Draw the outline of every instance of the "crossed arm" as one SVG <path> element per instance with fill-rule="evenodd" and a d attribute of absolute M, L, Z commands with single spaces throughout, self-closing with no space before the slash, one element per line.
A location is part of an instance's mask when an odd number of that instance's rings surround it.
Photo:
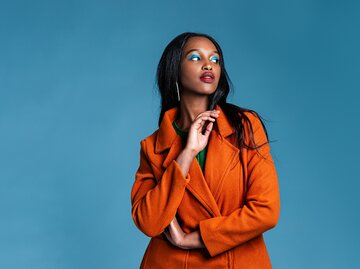
<path fill-rule="evenodd" d="M 182 229 L 179 224 L 176 218 L 176 216 L 171 222 L 169 226 L 165 229 L 164 233 L 169 241 L 174 245 L 180 248 L 185 249 L 204 248 L 205 246 L 202 240 L 199 230 L 186 234 Z"/>

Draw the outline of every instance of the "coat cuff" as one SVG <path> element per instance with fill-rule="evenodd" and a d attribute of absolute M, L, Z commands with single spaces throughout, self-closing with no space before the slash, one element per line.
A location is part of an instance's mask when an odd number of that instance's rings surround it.
<path fill-rule="evenodd" d="M 222 222 L 223 217 L 218 217 L 214 218 L 208 219 L 201 221 L 200 220 L 199 226 L 200 234 L 205 246 L 209 253 L 212 257 L 221 253 L 224 251 L 222 247 L 224 247 L 219 244 L 219 236 L 216 232 L 215 233 L 217 224 Z M 226 244 L 226 240 L 225 237 L 223 241 L 222 239 L 222 244 Z M 231 245 L 227 247 L 231 248 Z"/>
<path fill-rule="evenodd" d="M 174 173 L 175 177 L 181 177 L 185 182 L 186 183 L 185 186 L 189 183 L 190 179 L 190 175 L 189 173 L 185 176 L 179 165 L 176 161 L 175 159 L 171 161 L 173 162 L 171 163 L 173 163 L 175 168 Z"/>

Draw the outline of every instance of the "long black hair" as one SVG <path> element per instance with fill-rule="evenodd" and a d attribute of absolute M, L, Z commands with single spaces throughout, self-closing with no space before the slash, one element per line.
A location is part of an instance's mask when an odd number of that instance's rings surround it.
<path fill-rule="evenodd" d="M 268 134 L 260 115 L 255 111 L 251 109 L 240 107 L 230 103 L 227 103 L 226 99 L 230 91 L 230 83 L 232 88 L 232 83 L 225 69 L 223 53 L 220 46 L 214 38 L 206 34 L 190 32 L 184 32 L 173 39 L 166 47 L 160 59 L 157 69 L 156 80 L 157 78 L 157 84 L 161 97 L 161 109 L 158 124 L 160 126 L 164 114 L 167 110 L 177 106 L 180 104 L 177 98 L 176 83 L 179 79 L 181 60 L 184 46 L 191 37 L 204 37 L 210 40 L 216 47 L 220 57 L 219 63 L 221 68 L 221 73 L 217 89 L 214 93 L 209 96 L 209 111 L 215 108 L 217 104 L 221 107 L 230 123 L 235 130 L 235 135 L 236 145 L 240 150 L 239 158 L 242 162 L 241 154 L 243 146 L 245 147 L 258 150 L 258 148 L 268 143 Z M 267 141 L 261 145 L 256 145 L 252 125 L 249 119 L 244 112 L 249 112 L 258 117 L 265 131 Z M 244 127 L 241 120 L 244 119 L 248 126 L 250 131 L 250 136 L 253 145 L 246 144 L 244 140 L 245 135 Z"/>

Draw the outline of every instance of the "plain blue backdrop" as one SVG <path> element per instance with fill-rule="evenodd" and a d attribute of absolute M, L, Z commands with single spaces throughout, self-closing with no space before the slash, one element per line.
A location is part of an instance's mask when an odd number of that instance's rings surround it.
<path fill-rule="evenodd" d="M 360 268 L 359 167 L 359 142 L 360 38 L 359 1 L 308 0 L 236 1 L 74 1 L 6 1 L 0 0 L 0 268 L 13 269 L 138 268 L 149 239 L 136 228 L 131 217 L 130 193 L 139 160 L 140 141 L 157 129 L 160 102 L 155 83 L 155 71 L 162 52 L 171 39 L 185 31 L 203 32 L 212 35 L 222 46 L 226 67 L 235 88 L 227 101 L 258 111 L 264 118 L 272 144 L 272 154 L 276 163 L 281 191 L 281 213 L 278 225 L 264 235 L 274 269 L 319 268 Z"/>

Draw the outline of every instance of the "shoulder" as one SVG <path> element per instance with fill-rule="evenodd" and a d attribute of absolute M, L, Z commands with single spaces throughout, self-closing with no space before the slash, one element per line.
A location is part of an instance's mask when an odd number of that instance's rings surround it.
<path fill-rule="evenodd" d="M 141 158 L 146 159 L 146 161 L 154 168 L 152 169 L 156 168 L 160 169 L 162 163 L 164 159 L 164 155 L 165 154 L 161 153 L 160 154 L 155 151 L 157 139 L 158 139 L 159 129 L 156 130 L 156 131 L 144 138 L 140 141 L 140 154 Z"/>
<path fill-rule="evenodd" d="M 253 110 L 248 110 L 250 111 L 244 111 L 242 117 L 241 117 L 243 128 L 243 130 L 246 142 L 252 144 L 252 142 L 258 143 L 262 144 L 268 142 L 268 137 L 266 128 L 263 121 L 260 116 L 257 112 Z"/>
<path fill-rule="evenodd" d="M 153 133 L 142 139 L 141 138 L 140 145 L 141 147 L 145 152 L 147 148 L 153 148 L 156 142 L 159 130 L 160 129 L 158 129 L 153 132 Z"/>
<path fill-rule="evenodd" d="M 253 130 L 256 129 L 257 129 L 263 125 L 261 118 L 260 120 L 260 116 L 256 111 L 252 110 L 248 110 L 250 111 L 244 111 L 245 118 L 243 115 L 242 118 L 242 123 L 246 125 L 244 126 L 249 126 L 250 123 L 251 125 Z"/>

